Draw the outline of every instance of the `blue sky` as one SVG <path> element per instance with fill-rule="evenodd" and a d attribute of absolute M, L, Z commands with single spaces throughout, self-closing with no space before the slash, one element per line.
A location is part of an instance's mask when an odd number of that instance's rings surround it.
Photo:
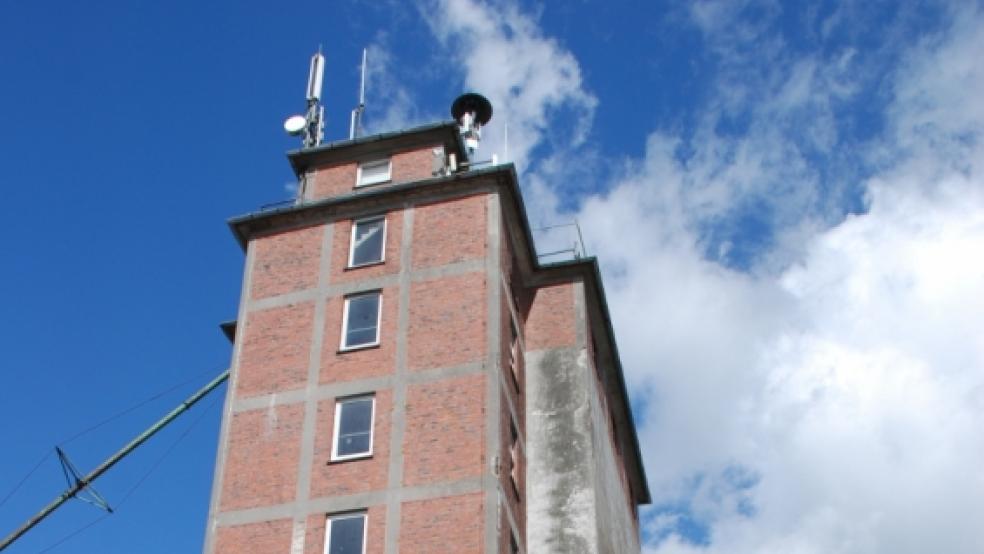
<path fill-rule="evenodd" d="M 976 522 L 984 518 L 984 338 L 984 167 L 984 61 L 984 9 L 980 2 L 771 2 L 767 1 L 486 3 L 470 0 L 365 3 L 344 1 L 276 6 L 258 3 L 9 3 L 0 8 L 0 175 L 3 185 L 0 287 L 7 292 L 0 329 L 4 357 L 0 403 L 0 438 L 8 445 L 0 462 L 0 500 L 55 444 L 181 382 L 178 388 L 64 445 L 79 467 L 90 468 L 226 365 L 230 350 L 216 323 L 235 316 L 243 258 L 224 221 L 289 196 L 294 179 L 282 153 L 298 145 L 280 129 L 285 116 L 301 111 L 309 56 L 321 44 L 327 58 L 325 90 L 328 139 L 344 138 L 356 96 L 361 48 L 370 48 L 367 129 L 385 131 L 446 118 L 450 101 L 463 90 L 479 90 L 496 106 L 482 149 L 501 154 L 508 123 L 510 160 L 518 166 L 534 225 L 579 220 L 590 252 L 601 259 L 656 506 L 643 513 L 646 552 L 972 552 L 984 539 Z M 102 479 L 97 489 L 121 509 L 52 552 L 186 552 L 202 547 L 220 409 L 208 400 Z M 64 488 L 57 463 L 50 457 L 0 509 L 3 532 L 16 525 Z M 37 553 L 101 515 L 92 507 L 74 501 L 8 551 Z"/>

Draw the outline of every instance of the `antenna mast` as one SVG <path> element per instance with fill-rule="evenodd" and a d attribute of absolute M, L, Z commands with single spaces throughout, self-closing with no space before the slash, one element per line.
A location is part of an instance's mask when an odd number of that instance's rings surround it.
<path fill-rule="evenodd" d="M 303 135 L 303 148 L 311 148 L 320 145 L 323 139 L 324 131 L 324 109 L 320 103 L 322 89 L 325 59 L 320 50 L 312 56 L 309 71 L 309 78 L 306 93 L 307 110 L 304 116 L 298 115 L 289 117 L 284 123 L 284 127 L 288 134 L 294 136 Z"/>
<path fill-rule="evenodd" d="M 350 124 L 350 139 L 354 139 L 361 133 L 362 127 L 362 118 L 365 108 L 365 90 L 367 62 L 367 50 L 363 49 L 359 98 L 359 103 L 357 107 L 352 110 Z"/>

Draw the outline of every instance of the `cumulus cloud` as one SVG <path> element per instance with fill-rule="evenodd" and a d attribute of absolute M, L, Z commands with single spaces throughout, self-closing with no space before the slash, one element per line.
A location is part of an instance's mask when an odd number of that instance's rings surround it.
<path fill-rule="evenodd" d="M 578 60 L 557 41 L 542 34 L 534 17 L 509 4 L 492 7 L 469 0 L 444 0 L 426 9 L 431 30 L 461 65 L 466 86 L 487 93 L 495 105 L 497 125 L 509 122 L 511 154 L 521 171 L 533 220 L 579 218 L 591 252 L 599 253 L 623 363 L 632 389 L 655 507 L 642 514 L 647 553 L 761 553 L 975 552 L 984 539 L 977 523 L 984 514 L 984 255 L 984 105 L 979 91 L 984 90 L 984 17 L 975 6 L 944 7 L 940 31 L 912 28 L 909 16 L 865 22 L 864 5 L 846 3 L 825 14 L 810 10 L 803 19 L 805 42 L 794 47 L 779 27 L 785 7 L 775 2 L 706 0 L 687 5 L 684 16 L 700 32 L 717 68 L 712 93 L 695 125 L 684 132 L 654 128 L 641 159 L 625 159 L 599 195 L 560 189 L 558 183 L 599 177 L 588 147 L 596 98 L 582 81 Z M 830 47 L 830 36 L 860 36 L 882 22 L 884 45 L 873 49 L 845 39 Z"/>
<path fill-rule="evenodd" d="M 389 44 L 389 35 L 380 32 L 367 48 L 366 81 L 367 111 L 363 119 L 362 131 L 366 134 L 371 134 L 396 131 L 443 119 L 443 117 L 421 111 L 404 80 L 396 75 L 393 69 L 393 58 Z"/>
<path fill-rule="evenodd" d="M 801 246 L 777 264 L 736 270 L 707 248 L 708 225 L 758 193 L 722 176 L 742 171 L 758 182 L 796 177 L 770 163 L 754 163 L 743 169 L 740 156 L 717 157 L 716 153 L 731 148 L 759 161 L 782 149 L 782 127 L 729 139 L 709 133 L 693 143 L 699 153 L 681 160 L 678 138 L 655 132 L 636 171 L 613 184 L 609 194 L 585 200 L 579 216 L 602 260 L 625 367 L 642 410 L 640 432 L 657 507 L 646 520 L 650 552 L 975 552 L 984 539 L 976 524 L 984 515 L 984 347 L 984 201 L 982 87 L 980 12 L 952 13 L 953 27 L 926 37 L 904 56 L 895 78 L 885 134 L 864 147 L 873 170 L 863 181 L 867 210 L 832 222 L 822 217 L 805 230 L 790 219 L 776 221 L 797 233 Z M 827 193 L 823 174 L 793 149 L 790 156 L 815 195 Z M 810 215 L 810 201 L 792 188 L 776 193 L 777 202 L 793 202 L 792 214 Z M 787 102 L 784 85 L 768 103 L 770 111 Z"/>
<path fill-rule="evenodd" d="M 485 140 L 479 158 L 484 159 L 494 152 L 506 156 L 504 145 L 508 125 L 508 157 L 522 173 L 530 163 L 532 151 L 545 143 L 562 147 L 576 146 L 584 141 L 590 128 L 597 99 L 583 87 L 579 63 L 556 39 L 544 36 L 532 15 L 524 13 L 513 3 L 491 5 L 471 0 L 437 0 L 425 3 L 422 12 L 434 34 L 451 55 L 451 61 L 462 68 L 465 88 L 479 91 L 490 99 L 494 108 L 494 119 L 483 133 Z M 570 117 L 557 117 L 561 113 Z"/>

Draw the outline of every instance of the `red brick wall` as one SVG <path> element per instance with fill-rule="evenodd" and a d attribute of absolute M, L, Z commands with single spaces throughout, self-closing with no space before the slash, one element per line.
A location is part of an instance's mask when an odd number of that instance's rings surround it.
<path fill-rule="evenodd" d="M 410 486 L 462 479 L 482 475 L 485 456 L 485 435 L 484 424 L 486 375 L 478 374 L 457 378 L 408 386 L 403 449 L 404 457 L 404 485 Z"/>
<path fill-rule="evenodd" d="M 486 195 L 478 195 L 422 206 L 418 206 L 415 210 L 413 230 L 413 268 L 430 267 L 485 257 L 487 237 L 486 214 Z"/>
<path fill-rule="evenodd" d="M 425 553 L 444 553 L 465 554 L 482 552 L 483 534 L 483 494 L 478 493 L 466 495 L 405 503 L 401 505 L 400 552 Z"/>
<path fill-rule="evenodd" d="M 217 538 L 215 552 L 219 554 L 241 554 L 246 552 L 267 553 L 272 553 L 276 552 L 285 553 L 290 551 L 292 535 L 292 521 L 288 519 L 282 519 L 249 524 L 221 527 L 217 531 Z"/>
<path fill-rule="evenodd" d="M 283 232 L 253 240 L 254 257 L 253 261 L 251 295 L 254 300 L 316 287 L 318 280 L 318 276 L 321 246 L 324 226 L 320 225 L 301 229 Z"/>
<path fill-rule="evenodd" d="M 410 300 L 408 342 L 408 365 L 411 370 L 445 367 L 479 360 L 485 356 L 487 311 L 486 306 L 485 278 L 483 273 L 471 273 L 463 275 L 414 283 L 411 287 Z"/>
<path fill-rule="evenodd" d="M 399 183 L 426 179 L 432 177 L 432 152 L 435 147 L 440 147 L 439 144 L 427 147 L 401 152 L 394 155 L 392 159 L 392 170 L 391 175 L 393 183 Z"/>
<path fill-rule="evenodd" d="M 307 183 L 306 198 L 312 200 L 336 196 L 348 193 L 354 190 L 357 176 L 357 164 L 353 162 L 320 168 L 308 174 Z"/>
<path fill-rule="evenodd" d="M 357 169 L 358 163 L 344 163 L 336 165 L 317 169 L 309 174 L 307 184 L 306 198 L 310 200 L 336 196 L 352 192 L 356 189 Z M 436 145 L 396 153 L 392 155 L 391 176 L 391 184 L 413 181 L 430 178 L 432 166 L 432 151 Z M 384 183 L 376 186 L 388 186 Z"/>
<path fill-rule="evenodd" d="M 375 415 L 372 454 L 370 458 L 355 459 L 338 462 L 330 462 L 334 427 L 335 398 L 319 402 L 318 411 L 310 496 L 314 498 L 351 494 L 376 490 L 384 490 L 387 486 L 392 405 L 392 392 L 388 390 L 380 390 L 375 393 Z"/>
<path fill-rule="evenodd" d="M 294 404 L 236 413 L 233 415 L 229 431 L 229 444 L 221 496 L 221 507 L 223 511 L 279 504 L 294 500 L 300 449 L 300 439 L 303 420 L 303 404 Z"/>
<path fill-rule="evenodd" d="M 526 347 L 528 351 L 574 345 L 576 341 L 576 325 L 573 289 L 573 284 L 561 284 L 537 289 L 532 300 L 525 331 Z"/>
<path fill-rule="evenodd" d="M 346 220 L 334 223 L 330 282 L 335 283 L 346 282 L 394 274 L 399 272 L 400 255 L 403 215 L 402 211 L 398 210 L 386 214 L 386 241 L 384 251 L 384 263 L 374 265 L 348 269 L 353 220 Z"/>
<path fill-rule="evenodd" d="M 314 304 L 309 302 L 251 312 L 247 315 L 245 329 L 241 331 L 242 349 L 237 375 L 237 397 L 246 397 L 301 388 L 306 384 L 314 310 Z"/>
<path fill-rule="evenodd" d="M 407 385 L 403 445 L 403 486 L 419 486 L 479 477 L 489 470 L 486 418 L 488 386 L 497 386 L 499 375 L 482 373 Z M 225 512 L 294 501 L 305 403 L 234 413 L 230 422 L 219 509 Z M 416 371 L 483 361 L 487 355 L 488 285 L 484 269 L 410 283 L 407 368 Z M 249 312 L 240 331 L 242 346 L 235 396 L 240 398 L 299 389 L 306 386 L 315 303 L 304 303 Z M 310 499 L 387 490 L 393 406 L 392 389 L 375 390 L 376 403 L 372 457 L 330 463 L 335 398 L 318 401 Z M 415 270 L 484 259 L 487 253 L 486 194 L 415 207 L 412 263 Z M 407 552 L 480 552 L 484 544 L 484 492 L 402 504 L 399 550 Z M 326 300 L 319 383 L 329 384 L 394 374 L 400 287 L 383 288 L 380 346 L 339 353 L 344 297 L 336 296 Z M 254 300 L 317 287 L 323 225 L 261 237 L 253 246 L 253 277 L 249 293 Z M 386 263 L 347 270 L 352 221 L 334 221 L 329 281 L 334 284 L 398 274 L 404 213 L 400 209 L 387 213 Z M 218 552 L 285 552 L 290 550 L 291 522 L 286 520 L 218 530 Z M 326 197 L 355 191 L 355 164 L 345 164 L 317 171 L 308 182 L 309 196 Z M 393 155 L 393 183 L 430 177 L 431 147 Z M 307 554 L 323 554 L 326 514 L 308 514 L 304 548 Z M 384 546 L 385 506 L 369 506 L 368 552 L 381 554 Z M 522 392 L 510 389 L 501 400 L 502 460 L 508 460 L 509 432 L 507 398 L 518 407 L 522 426 Z M 509 347 L 508 305 L 503 297 L 503 342 Z M 512 511 L 522 515 L 522 505 L 513 497 Z"/>
<path fill-rule="evenodd" d="M 395 368 L 396 338 L 399 296 L 397 287 L 387 287 L 382 290 L 382 311 L 380 337 L 380 344 L 377 346 L 340 352 L 344 301 L 344 297 L 332 297 L 327 301 L 325 331 L 322 348 L 320 383 L 342 382 L 383 375 L 392 374 Z"/>

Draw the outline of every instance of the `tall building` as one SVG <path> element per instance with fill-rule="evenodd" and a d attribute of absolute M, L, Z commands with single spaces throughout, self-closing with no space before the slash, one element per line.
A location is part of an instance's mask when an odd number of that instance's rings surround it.
<path fill-rule="evenodd" d="M 538 260 L 513 166 L 470 163 L 470 137 L 454 121 L 301 149 L 287 155 L 301 185 L 296 203 L 231 219 L 230 225 L 247 256 L 237 323 L 226 328 L 234 343 L 230 388 L 224 409 L 205 547 L 205 553 L 305 554 L 406 553 L 639 553 L 638 506 L 650 500 L 597 262 L 590 257 L 543 265 Z M 465 117 L 488 119 L 488 115 L 467 110 Z"/>

